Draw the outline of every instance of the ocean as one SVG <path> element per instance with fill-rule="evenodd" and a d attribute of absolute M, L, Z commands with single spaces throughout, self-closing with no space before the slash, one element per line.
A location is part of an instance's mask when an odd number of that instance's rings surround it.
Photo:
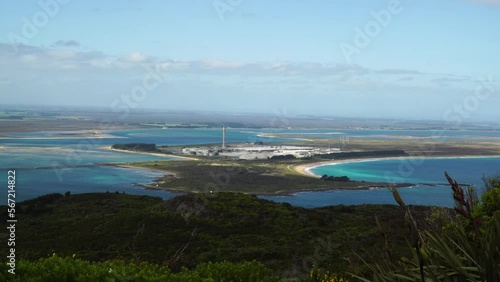
<path fill-rule="evenodd" d="M 163 174 L 141 169 L 128 169 L 96 165 L 105 162 L 129 162 L 155 160 L 175 160 L 174 158 L 128 153 L 115 152 L 102 149 L 102 147 L 118 143 L 154 143 L 158 145 L 175 145 L 216 144 L 221 142 L 221 129 L 140 129 L 135 130 L 118 130 L 106 132 L 112 138 L 54 138 L 59 132 L 14 133 L 0 139 L 0 169 L 7 175 L 7 169 L 17 169 L 16 201 L 20 201 L 49 193 L 117 192 L 122 193 L 158 196 L 168 200 L 177 194 L 165 191 L 146 190 L 136 184 L 148 184 Z M 446 180 L 443 174 L 446 170 L 461 183 L 473 184 L 480 188 L 482 175 L 495 175 L 500 169 L 500 158 L 451 158 L 447 159 L 421 159 L 412 161 L 386 160 L 355 162 L 318 167 L 311 170 L 314 174 L 346 175 L 355 180 L 409 183 L 419 184 L 408 188 L 401 188 L 401 194 L 408 203 L 426 205 L 452 206 L 449 187 L 445 185 Z M 370 139 L 437 138 L 438 133 L 430 131 L 344 130 L 335 131 L 318 129 L 306 130 L 250 129 L 228 129 L 227 134 L 227 142 L 274 142 L 293 141 L 292 137 L 329 136 L 335 141 L 341 137 Z M 284 197 L 260 197 L 304 207 L 316 207 L 339 204 L 395 203 L 387 188 L 359 191 L 348 191 L 306 192 Z M 500 132 L 465 131 L 447 131 L 439 134 L 440 138 L 448 138 L 454 140 L 500 140 Z M 0 193 L 0 201 L 6 203 L 7 193 Z M 262 134 L 280 134 L 281 138 L 266 137 Z M 70 134 L 76 132 L 64 132 Z"/>
<path fill-rule="evenodd" d="M 48 193 L 64 193 L 68 190 L 72 193 L 99 192 L 115 192 L 133 194 L 158 196 L 166 200 L 178 195 L 167 191 L 146 190 L 136 184 L 148 184 L 164 174 L 141 169 L 128 169 L 97 165 L 101 163 L 120 163 L 161 160 L 167 160 L 176 161 L 172 157 L 111 151 L 102 148 L 119 143 L 152 143 L 160 145 L 220 144 L 222 131 L 218 129 L 137 129 L 135 130 L 117 130 L 106 132 L 111 138 L 88 137 L 73 137 L 69 135 L 79 133 L 74 131 L 55 132 L 51 131 L 24 133 L 11 133 L 0 139 L 0 169 L 5 176 L 9 169 L 15 169 L 17 175 L 16 200 L 20 201 L 33 198 Z M 254 143 L 260 141 L 268 143 L 272 142 L 295 141 L 292 139 L 259 136 L 264 132 L 270 133 L 273 131 L 232 130 L 228 129 L 226 138 L 228 142 Z M 7 203 L 7 193 L 0 193 L 0 202 Z"/>
<path fill-rule="evenodd" d="M 326 174 L 330 176 L 348 176 L 351 180 L 375 182 L 404 183 L 412 183 L 407 187 L 398 188 L 402 197 L 407 204 L 420 205 L 453 207 L 454 203 L 451 194 L 451 189 L 444 175 L 445 171 L 453 178 L 464 187 L 472 184 L 480 194 L 483 187 L 483 177 L 494 176 L 500 174 L 500 157 L 474 157 L 472 158 L 406 158 L 390 160 L 367 160 L 318 166 L 310 169 L 311 173 L 320 176 Z M 263 197 L 263 198 L 305 207 L 319 207 L 331 205 L 388 204 L 395 204 L 391 191 L 384 186 L 367 190 L 337 190 L 322 192 L 305 192 L 297 193 L 291 196 L 273 197 Z"/>

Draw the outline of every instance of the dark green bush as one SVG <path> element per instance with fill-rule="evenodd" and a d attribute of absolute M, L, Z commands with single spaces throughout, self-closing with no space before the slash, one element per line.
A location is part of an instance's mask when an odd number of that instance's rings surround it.
<path fill-rule="evenodd" d="M 2 264 L 0 277 L 0 281 L 27 282 L 58 282 L 73 281 L 77 282 L 118 281 L 142 281 L 147 282 L 151 281 L 166 282 L 171 281 L 182 282 L 211 281 L 215 282 L 234 281 L 280 281 L 277 277 L 272 276 L 267 268 L 262 264 L 256 261 L 240 263 L 221 262 L 215 263 L 202 263 L 192 270 L 184 268 L 178 273 L 172 273 L 168 267 L 149 263 L 141 262 L 136 263 L 117 260 L 102 262 L 91 262 L 70 257 L 59 257 L 55 255 L 35 261 L 20 260 L 17 265 L 14 275 L 7 272 L 9 268 L 6 264 Z"/>

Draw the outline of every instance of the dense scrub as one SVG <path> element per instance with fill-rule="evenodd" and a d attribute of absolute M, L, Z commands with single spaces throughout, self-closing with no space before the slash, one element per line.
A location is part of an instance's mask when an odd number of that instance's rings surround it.
<path fill-rule="evenodd" d="M 405 212 L 406 223 L 413 235 L 407 238 L 414 255 L 411 259 L 404 259 L 388 256 L 388 259 L 377 261 L 372 269 L 374 274 L 369 276 L 363 281 L 487 281 L 500 281 L 500 205 L 500 176 L 485 179 L 486 188 L 480 199 L 472 186 L 463 188 L 447 174 L 444 174 L 450 184 L 455 204 L 454 213 L 450 213 L 444 210 L 437 210 L 430 219 L 430 226 L 422 227 L 415 221 L 415 216 L 395 189 L 393 189 L 394 198 Z"/>
<path fill-rule="evenodd" d="M 366 268 L 355 253 L 379 253 L 384 247 L 373 215 L 377 213 L 383 226 L 390 230 L 391 247 L 397 256 L 410 255 L 404 249 L 405 236 L 408 232 L 404 225 L 403 212 L 395 205 L 340 206 L 312 209 L 306 209 L 259 199 L 253 195 L 228 193 L 182 195 L 167 201 L 152 197 L 105 193 L 101 194 L 83 194 L 67 196 L 55 195 L 38 198 L 18 205 L 17 254 L 19 258 L 34 260 L 55 253 L 62 256 L 71 256 L 76 253 L 79 258 L 92 261 L 106 261 L 112 259 L 137 260 L 166 265 L 175 273 L 183 267 L 194 268 L 201 263 L 229 261 L 235 263 L 256 260 L 261 262 L 279 277 L 306 277 L 313 266 L 328 268 L 331 272 L 342 273 L 349 269 L 362 270 Z M 423 219 L 430 212 L 429 208 L 415 207 L 413 211 Z M 0 247 L 0 252 L 6 253 L 5 245 Z M 7 213 L 2 209 L 2 217 Z"/>
<path fill-rule="evenodd" d="M 92 262 L 72 257 L 61 258 L 54 254 L 52 256 L 33 261 L 20 260 L 14 275 L 7 273 L 7 266 L 3 263 L 0 270 L 0 280 L 16 282 L 58 282 L 71 281 L 78 282 L 121 281 L 148 282 L 152 281 L 163 282 L 220 282 L 239 281 L 243 282 L 266 281 L 272 282 L 279 281 L 278 277 L 271 275 L 269 270 L 262 264 L 254 261 L 235 264 L 227 262 L 211 263 L 202 263 L 192 270 L 184 268 L 174 274 L 168 267 L 144 262 L 129 262 L 118 260 L 114 260 L 102 262 Z"/>
<path fill-rule="evenodd" d="M 478 199 L 473 189 L 462 189 L 453 179 L 448 178 L 456 205 L 455 209 L 416 207 L 408 206 L 394 189 L 395 200 L 399 205 L 332 206 L 323 208 L 306 209 L 259 199 L 253 195 L 229 193 L 187 194 L 165 201 L 154 197 L 113 194 L 47 195 L 18 204 L 17 246 L 17 276 L 3 276 L 16 281 L 30 281 L 31 277 L 42 275 L 40 281 L 277 281 L 298 278 L 303 281 L 451 281 L 498 281 L 500 277 L 500 210 L 498 206 L 500 186 L 499 177 L 487 179 L 486 192 Z M 4 205 L 0 209 L 4 218 L 6 213 Z M 6 273 L 7 267 L 4 263 L 1 275 Z M 0 252 L 8 252 L 3 245 Z"/>
<path fill-rule="evenodd" d="M 128 143 L 124 144 L 115 144 L 111 146 L 112 149 L 125 150 L 135 151 L 152 152 L 159 152 L 159 150 L 157 149 L 155 144 L 139 143 Z"/>
<path fill-rule="evenodd" d="M 176 161 L 159 161 L 134 163 L 135 166 L 164 171 L 170 173 L 158 180 L 159 188 L 182 191 L 207 193 L 210 189 L 227 192 L 234 192 L 253 193 L 261 195 L 270 195 L 285 194 L 303 191 L 336 189 L 363 188 L 367 189 L 371 186 L 386 186 L 386 183 L 362 182 L 351 179 L 347 182 L 334 180 L 324 181 L 318 178 L 305 176 L 297 172 L 294 167 L 297 165 L 304 164 L 304 160 L 257 160 L 253 161 L 239 160 L 238 161 L 217 159 L 194 161 L 190 160 Z"/>

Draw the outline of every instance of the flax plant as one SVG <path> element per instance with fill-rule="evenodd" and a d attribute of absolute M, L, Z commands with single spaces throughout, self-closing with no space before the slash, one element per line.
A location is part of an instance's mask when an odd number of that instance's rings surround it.
<path fill-rule="evenodd" d="M 411 213 L 411 209 L 404 202 L 396 188 L 391 188 L 395 200 L 405 213 L 405 219 L 410 231 L 410 237 L 408 242 L 412 249 L 413 258 L 386 261 L 367 264 L 373 272 L 373 278 L 354 276 L 362 281 L 444 281 L 448 282 L 479 281 L 495 282 L 500 281 L 500 212 L 495 212 L 486 222 L 474 212 L 481 205 L 472 187 L 469 187 L 465 190 L 453 179 L 446 173 L 444 174 L 450 184 L 455 204 L 455 219 L 446 230 L 446 232 L 439 233 L 432 230 L 424 230 L 418 226 Z M 488 191 L 484 193 L 494 193 Z"/>

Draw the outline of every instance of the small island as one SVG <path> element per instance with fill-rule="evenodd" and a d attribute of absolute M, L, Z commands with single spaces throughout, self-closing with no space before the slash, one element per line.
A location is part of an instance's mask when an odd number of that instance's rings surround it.
<path fill-rule="evenodd" d="M 119 150 L 137 151 L 142 152 L 159 152 L 161 151 L 157 149 L 155 144 L 137 143 L 128 143 L 124 144 L 115 144 L 111 146 L 112 149 Z"/>

